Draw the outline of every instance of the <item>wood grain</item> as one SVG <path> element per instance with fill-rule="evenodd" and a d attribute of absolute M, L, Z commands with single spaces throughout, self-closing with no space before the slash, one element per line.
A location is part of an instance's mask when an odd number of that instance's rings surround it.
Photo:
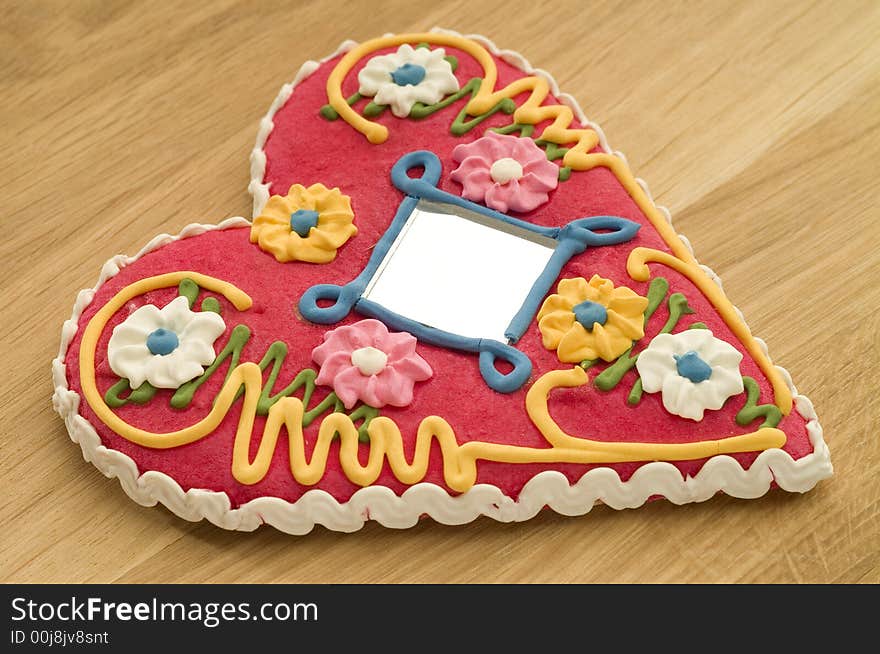
<path fill-rule="evenodd" d="M 877 212 L 880 101 L 880 4 L 873 2 L 683 2 L 527 3 L 513 11 L 510 2 L 295 2 L 125 3 L 99 1 L 0 4 L 0 198 L 4 374 L 0 407 L 0 473 L 2 481 L 0 580 L 30 582 L 477 582 L 880 582 L 880 466 L 877 311 L 880 306 L 880 217 Z M 726 291 L 818 408 L 837 474 L 803 497 L 776 491 L 755 502 L 721 497 L 680 508 L 662 500 L 632 512 L 597 508 L 585 518 L 566 518 L 546 512 L 528 523 L 507 526 L 484 518 L 461 528 L 425 522 L 410 530 L 394 532 L 373 523 L 352 536 L 317 529 L 308 537 L 292 538 L 266 527 L 248 535 L 185 522 L 162 508 L 140 508 L 82 458 L 51 406 L 50 360 L 57 353 L 60 328 L 79 289 L 92 285 L 103 262 L 117 252 L 135 252 L 156 233 L 250 212 L 248 157 L 261 115 L 304 60 L 324 56 L 346 38 L 362 40 L 388 32 L 418 31 L 436 25 L 485 34 L 555 75 L 562 89 L 576 96 L 590 118 L 597 121 L 695 245 L 696 255 L 722 275 Z"/>

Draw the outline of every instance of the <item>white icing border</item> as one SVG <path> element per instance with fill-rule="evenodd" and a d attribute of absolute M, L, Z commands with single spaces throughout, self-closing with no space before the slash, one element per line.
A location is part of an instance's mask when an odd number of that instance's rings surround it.
<path fill-rule="evenodd" d="M 79 291 L 70 319 L 64 323 L 58 357 L 52 363 L 54 385 L 53 406 L 63 418 L 72 440 L 80 444 L 85 460 L 92 462 L 105 476 L 118 478 L 124 491 L 139 504 L 150 507 L 160 502 L 178 516 L 191 521 L 207 520 L 225 529 L 252 531 L 265 522 L 289 534 L 307 534 L 317 523 L 335 531 L 352 532 L 361 528 L 367 520 L 376 520 L 386 527 L 405 528 L 415 525 L 424 514 L 443 524 L 466 524 L 483 514 L 501 522 L 525 521 L 533 517 L 546 505 L 558 513 L 570 516 L 587 514 L 598 501 L 615 509 L 638 508 L 651 496 L 662 495 L 675 504 L 705 501 L 720 491 L 738 498 L 757 498 L 768 492 L 772 482 L 790 492 L 806 492 L 833 472 L 822 430 L 809 398 L 798 394 L 787 371 L 777 365 L 792 393 L 797 411 L 803 417 L 814 452 L 796 460 L 780 448 L 763 451 L 747 471 L 731 456 L 719 455 L 709 460 L 694 477 L 684 477 L 672 463 L 654 462 L 641 466 L 625 483 L 612 468 L 597 468 L 586 473 L 572 486 L 560 472 L 545 471 L 530 478 L 515 501 L 493 485 L 479 484 L 459 496 L 450 496 L 444 488 L 430 483 L 415 484 L 399 496 L 384 485 L 361 488 L 347 502 L 339 503 L 327 491 L 310 490 L 294 503 L 275 497 L 257 498 L 232 510 L 227 493 L 196 489 L 184 492 L 174 478 L 154 470 L 139 475 L 136 463 L 124 453 L 104 447 L 94 427 L 78 413 L 80 396 L 68 388 L 64 361 L 69 344 L 77 332 L 79 317 L 105 281 L 145 254 L 171 242 L 213 230 L 250 226 L 245 218 L 230 218 L 217 225 L 188 224 L 177 236 L 158 235 L 133 257 L 117 255 L 105 263 L 94 288 Z M 268 198 L 268 184 L 263 184 L 266 158 L 262 148 L 273 127 L 272 117 L 290 96 L 295 86 L 315 71 L 321 63 L 356 45 L 348 40 L 322 62 L 306 61 L 290 84 L 285 84 L 261 123 L 251 161 L 250 191 L 253 196 L 255 216 Z M 597 131 L 603 149 L 611 152 L 601 128 L 587 120 L 574 98 L 561 92 L 550 74 L 534 68 L 520 54 L 500 49 L 480 35 L 467 35 L 500 58 L 528 74 L 539 74 L 549 81 L 553 95 L 572 108 L 579 121 Z M 700 266 L 721 287 L 720 279 L 708 267 Z M 668 209 L 658 206 L 668 220 L 672 223 Z M 646 182 L 637 180 L 652 200 Z M 766 355 L 767 344 L 755 337 Z M 452 35 L 456 32 L 433 28 Z M 679 234 L 690 250 L 691 244 Z"/>

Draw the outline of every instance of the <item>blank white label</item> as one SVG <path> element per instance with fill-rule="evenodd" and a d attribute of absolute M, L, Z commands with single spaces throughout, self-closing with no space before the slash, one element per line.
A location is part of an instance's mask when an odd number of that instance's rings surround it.
<path fill-rule="evenodd" d="M 505 332 L 511 320 L 520 309 L 538 276 L 543 272 L 555 249 L 555 240 L 457 207 L 420 201 L 366 288 L 363 297 L 407 318 L 444 331 L 471 338 L 484 338 L 507 342 Z"/>

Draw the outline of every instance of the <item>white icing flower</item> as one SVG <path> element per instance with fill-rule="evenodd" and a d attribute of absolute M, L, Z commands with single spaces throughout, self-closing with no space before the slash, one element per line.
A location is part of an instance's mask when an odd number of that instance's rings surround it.
<path fill-rule="evenodd" d="M 439 102 L 445 95 L 459 91 L 459 84 L 448 61 L 444 59 L 445 49 L 413 48 L 407 44 L 402 44 L 397 52 L 373 57 L 358 74 L 359 92 L 362 96 L 374 96 L 374 103 L 382 105 L 389 105 L 393 114 L 399 117 L 407 117 L 415 103 L 433 104 Z"/>
<path fill-rule="evenodd" d="M 639 354 L 636 364 L 642 383 L 643 391 L 651 393 L 662 391 L 663 406 L 670 413 L 697 421 L 702 420 L 705 409 L 719 410 L 729 397 L 743 392 L 743 383 L 739 368 L 742 354 L 728 343 L 714 337 L 708 329 L 691 329 L 675 334 L 660 334 L 653 338 L 648 347 Z"/>
<path fill-rule="evenodd" d="M 108 361 L 113 372 L 129 381 L 129 386 L 134 390 L 146 381 L 156 388 L 176 388 L 204 372 L 204 366 L 210 365 L 215 360 L 214 341 L 225 329 L 225 323 L 218 314 L 210 311 L 194 312 L 190 310 L 187 298 L 180 295 L 161 309 L 153 305 L 145 305 L 134 311 L 126 320 L 115 327 L 108 345 Z"/>

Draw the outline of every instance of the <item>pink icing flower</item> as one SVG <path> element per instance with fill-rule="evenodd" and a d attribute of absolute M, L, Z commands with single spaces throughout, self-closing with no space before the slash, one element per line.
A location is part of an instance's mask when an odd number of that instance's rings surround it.
<path fill-rule="evenodd" d="M 509 210 L 520 212 L 529 212 L 549 200 L 548 192 L 556 188 L 559 174 L 557 166 L 548 160 L 542 149 L 530 138 L 510 136 L 488 131 L 484 136 L 469 144 L 460 144 L 454 148 L 452 156 L 459 165 L 450 175 L 453 180 L 463 185 L 462 197 L 475 202 L 482 202 L 491 208 L 503 213 Z"/>
<path fill-rule="evenodd" d="M 434 374 L 428 363 L 415 351 L 417 339 L 407 332 L 391 333 L 382 322 L 372 319 L 366 319 L 352 325 L 339 327 L 325 334 L 323 343 L 312 351 L 312 358 L 320 365 L 320 371 L 316 380 L 317 384 L 330 386 L 348 410 L 360 400 L 371 407 L 379 408 L 388 405 L 403 407 L 412 403 L 414 382 L 428 380 Z"/>

